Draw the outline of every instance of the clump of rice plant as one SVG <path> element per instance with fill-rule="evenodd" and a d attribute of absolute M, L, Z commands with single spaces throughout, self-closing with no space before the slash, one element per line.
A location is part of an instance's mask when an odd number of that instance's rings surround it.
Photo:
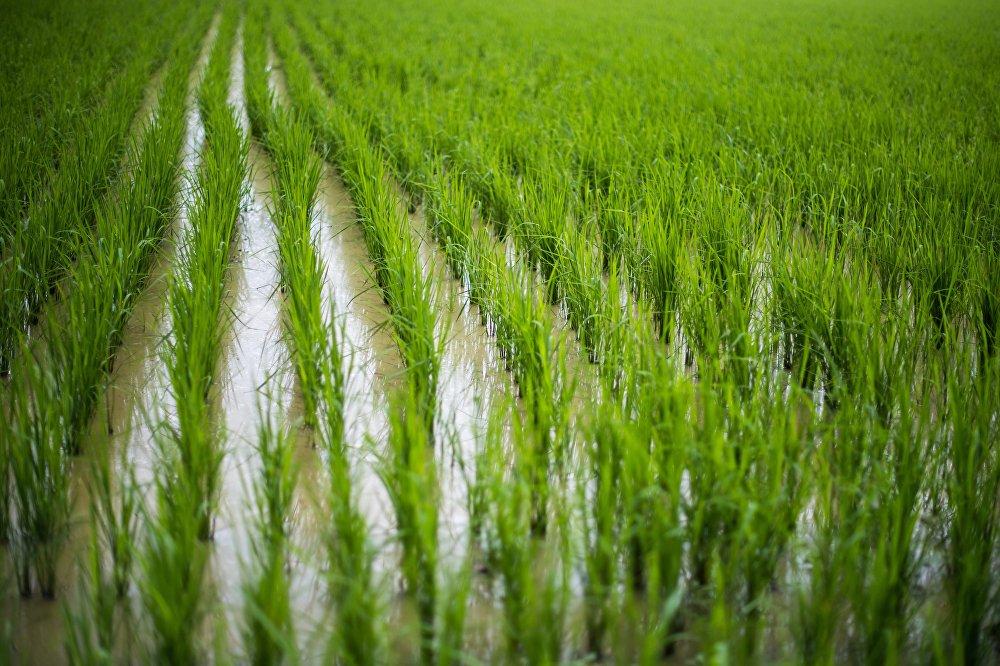
<path fill-rule="evenodd" d="M 91 467 L 90 490 L 93 499 L 92 510 L 92 527 L 98 539 L 96 545 L 110 562 L 110 582 L 116 598 L 122 600 L 128 593 L 132 575 L 138 526 L 141 510 L 141 501 L 133 467 L 124 460 L 119 481 L 115 483 L 110 452 L 102 452 Z"/>
<path fill-rule="evenodd" d="M 558 533 L 566 526 L 559 505 L 552 505 L 559 529 L 546 532 L 546 539 L 538 535 L 533 527 L 538 521 L 538 494 L 532 480 L 538 476 L 531 470 L 540 464 L 534 456 L 529 425 L 514 411 L 512 439 L 508 449 L 503 435 L 512 405 L 495 407 L 482 445 L 484 450 L 477 466 L 477 484 L 482 484 L 488 515 L 484 517 L 485 546 L 490 567 L 497 572 L 502 589 L 505 648 L 508 659 L 539 663 L 556 663 L 561 659 L 566 608 L 565 552 Z"/>
<path fill-rule="evenodd" d="M 330 523 L 327 538 L 327 584 L 334 609 L 335 623 L 328 648 L 330 658 L 353 664 L 378 664 L 384 651 L 380 618 L 380 601 L 373 583 L 373 551 L 364 517 L 359 510 L 352 489 L 351 474 L 343 449 L 329 449 L 329 487 L 327 500 L 330 513 Z"/>
<path fill-rule="evenodd" d="M 466 656 L 464 643 L 472 576 L 471 560 L 466 559 L 458 570 L 442 575 L 442 583 L 439 587 L 435 631 L 436 640 L 435 647 L 435 663 L 442 665 L 464 663 Z"/>
<path fill-rule="evenodd" d="M 10 531 L 10 542 L 19 592 L 23 596 L 30 596 L 36 583 L 44 598 L 55 597 L 58 558 L 69 534 L 69 520 L 71 503 L 70 460 L 59 436 L 61 429 L 62 405 L 52 376 L 38 365 L 30 365 L 31 379 L 26 392 L 13 392 L 9 407 L 10 421 L 2 431 L 10 457 L 8 461 L 12 494 L 10 498 L 14 516 Z"/>
<path fill-rule="evenodd" d="M 289 596 L 288 564 L 289 542 L 297 468 L 293 455 L 292 440 L 287 430 L 275 423 L 271 416 L 264 414 L 258 431 L 257 448 L 261 463 L 260 475 L 253 481 L 252 490 L 253 521 L 250 558 L 244 566 L 243 598 L 244 602 L 242 637 L 245 655 L 252 664 L 270 664 L 295 662 L 296 655 L 292 608 Z"/>
<path fill-rule="evenodd" d="M 988 367 L 972 390 L 962 389 L 953 378 L 948 391 L 951 396 L 950 410 L 946 417 L 953 427 L 949 442 L 944 443 L 947 453 L 942 456 L 946 474 L 945 487 L 950 508 L 954 512 L 950 523 L 946 553 L 947 571 L 945 584 L 954 628 L 946 648 L 954 661 L 986 661 L 990 650 L 986 633 L 990 615 L 990 609 L 998 589 L 983 578 L 983 572 L 988 570 L 1000 539 L 1000 451 L 989 443 L 996 440 L 997 427 L 975 403 L 985 399 L 986 386 L 997 379 L 997 364 Z"/>
<path fill-rule="evenodd" d="M 415 602 L 420 623 L 421 661 L 432 664 L 435 660 L 435 625 L 438 600 L 437 568 L 438 564 L 437 544 L 439 491 L 434 461 L 434 445 L 419 407 L 416 387 L 406 386 L 402 395 L 395 395 L 390 405 L 389 453 L 379 466 L 379 474 L 392 502 L 396 518 L 396 530 L 402 551 L 401 567 L 407 590 Z"/>
<path fill-rule="evenodd" d="M 199 517 L 203 498 L 199 489 L 173 470 L 177 462 L 167 458 L 155 483 L 155 516 L 148 511 L 143 523 L 144 539 L 138 555 L 138 589 L 145 617 L 149 625 L 150 657 L 156 661 L 170 663 L 194 663 L 203 655 L 204 622 L 208 608 L 204 590 L 207 572 L 208 546 L 201 538 L 202 521 Z"/>
<path fill-rule="evenodd" d="M 116 653 L 116 611 L 119 598 L 115 582 L 107 575 L 98 530 L 94 529 L 87 549 L 79 565 L 81 573 L 74 605 L 64 607 L 64 624 L 66 633 L 63 641 L 68 662 L 72 664 L 114 664 Z"/>

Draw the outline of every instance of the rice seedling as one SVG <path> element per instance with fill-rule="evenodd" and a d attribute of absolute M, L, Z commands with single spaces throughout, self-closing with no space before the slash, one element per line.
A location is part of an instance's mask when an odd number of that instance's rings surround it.
<path fill-rule="evenodd" d="M 435 627 L 436 641 L 435 651 L 436 655 L 435 663 L 441 665 L 462 663 L 466 656 L 464 645 L 472 572 L 471 561 L 466 559 L 458 570 L 442 577 L 442 583 L 438 592 L 438 607 Z"/>
<path fill-rule="evenodd" d="M 269 414 L 261 418 L 257 443 L 261 464 L 260 474 L 253 482 L 252 496 L 254 519 L 250 558 L 244 566 L 244 624 L 242 632 L 245 655 L 249 662 L 258 664 L 294 663 L 296 658 L 292 609 L 289 597 L 288 565 L 289 535 L 292 522 L 293 494 L 296 483 L 297 469 L 292 454 L 292 441 L 287 430 L 275 422 Z"/>
<path fill-rule="evenodd" d="M 355 665 L 378 663 L 384 652 L 380 617 L 381 613 L 379 596 L 374 586 L 373 553 L 364 516 L 359 512 L 351 478 L 351 472 L 342 446 L 333 446 L 328 449 L 329 488 L 327 503 L 330 514 L 330 527 L 327 536 L 327 585 L 334 608 L 335 622 L 329 636 L 328 652 L 329 658 Z"/>
<path fill-rule="evenodd" d="M 514 411 L 512 449 L 505 450 L 502 434 L 497 430 L 505 428 L 508 418 L 503 407 L 498 407 L 491 419 L 485 440 L 484 465 L 476 471 L 486 475 L 483 481 L 489 509 L 487 548 L 490 565 L 496 570 L 501 584 L 506 658 L 511 661 L 530 663 L 555 663 L 561 659 L 567 599 L 563 549 L 558 538 L 537 538 L 534 528 L 540 519 L 539 511 L 548 511 L 550 507 L 540 506 L 533 468 L 537 467 L 535 442 L 526 423 Z M 559 515 L 560 505 L 553 502 L 552 510 Z"/>
<path fill-rule="evenodd" d="M 209 549 L 201 537 L 203 497 L 201 491 L 183 475 L 175 473 L 180 461 L 170 458 L 171 442 L 160 442 L 166 458 L 155 482 L 155 506 L 147 508 L 143 522 L 143 542 L 138 555 L 138 587 L 144 615 L 149 624 L 150 659 L 167 663 L 191 663 L 198 660 L 204 651 L 204 623 L 208 606 L 204 586 Z"/>
<path fill-rule="evenodd" d="M 948 392 L 953 396 L 952 413 L 945 417 L 955 425 L 944 459 L 948 471 L 945 486 L 949 504 L 954 512 L 949 529 L 947 551 L 948 572 L 946 582 L 954 626 L 948 646 L 948 659 L 967 662 L 987 661 L 989 651 L 985 630 L 990 605 L 994 602 L 997 592 L 996 576 L 990 573 L 990 561 L 997 549 L 997 520 L 1000 510 L 997 494 L 1000 483 L 1000 463 L 996 446 L 990 447 L 989 443 L 995 440 L 995 426 L 984 420 L 983 411 L 968 403 L 984 400 L 985 383 L 965 390 L 952 383 Z M 996 371 L 995 363 L 977 383 L 993 381 Z M 966 414 L 978 415 L 972 419 L 967 419 Z"/>
<path fill-rule="evenodd" d="M 91 544 L 91 552 L 85 570 L 85 577 L 78 587 L 78 607 L 67 610 L 65 614 L 66 637 L 64 639 L 67 662 L 71 664 L 114 664 L 114 591 L 101 580 L 101 570 L 99 550 L 96 544 Z"/>
<path fill-rule="evenodd" d="M 95 477 L 94 486 L 101 497 L 90 514 L 90 540 L 78 566 L 82 573 L 77 584 L 78 590 L 73 605 L 64 605 L 65 647 L 67 661 L 72 664 L 109 664 L 114 662 L 121 645 L 117 611 L 127 589 L 131 567 L 137 500 L 134 476 L 123 492 L 120 509 L 111 505 L 110 471 L 103 461 L 93 465 L 99 477 Z M 107 562 L 110 556 L 110 572 Z"/>
<path fill-rule="evenodd" d="M 580 507 L 586 507 L 582 520 L 584 535 L 586 592 L 584 593 L 588 652 L 598 658 L 602 657 L 611 619 L 616 615 L 615 607 L 621 602 L 615 598 L 619 585 L 616 561 L 619 557 L 621 536 L 616 528 L 614 519 L 618 503 L 617 490 L 620 473 L 614 468 L 622 455 L 619 447 L 614 446 L 613 436 L 606 432 L 599 432 L 596 445 L 589 449 L 589 472 L 594 481 L 592 488 L 581 487 Z"/>
<path fill-rule="evenodd" d="M 97 540 L 92 546 L 99 552 L 93 556 L 99 559 L 104 555 L 110 560 L 110 586 L 119 601 L 128 594 L 132 574 L 141 504 L 138 485 L 133 467 L 124 460 L 120 481 L 116 485 L 113 475 L 110 452 L 101 452 L 91 469 L 92 530 Z M 93 585 L 105 584 L 100 575 L 99 561 L 94 563 Z"/>
<path fill-rule="evenodd" d="M 69 459 L 58 436 L 62 411 L 60 402 L 40 400 L 32 396 L 54 394 L 53 377 L 39 366 L 30 366 L 30 384 L 26 387 L 28 395 L 17 393 L 13 395 L 10 410 L 11 421 L 4 434 L 8 441 L 14 520 L 10 533 L 11 549 L 19 592 L 24 597 L 31 596 L 35 583 L 44 597 L 53 598 L 56 592 L 56 568 L 59 555 L 68 535 L 71 500 L 68 474 Z"/>
<path fill-rule="evenodd" d="M 116 469 L 110 449 L 98 452 L 90 466 L 88 493 L 93 500 L 89 507 L 88 542 L 77 564 L 79 575 L 76 582 L 77 590 L 72 602 L 63 604 L 64 644 L 67 660 L 74 664 L 110 664 L 128 651 L 132 637 L 127 623 L 130 611 L 129 594 L 133 579 L 140 515 L 143 509 L 139 486 L 132 463 L 123 457 Z"/>
<path fill-rule="evenodd" d="M 434 462 L 433 440 L 429 436 L 418 402 L 418 388 L 411 385 L 403 389 L 404 393 L 393 398 L 390 408 L 389 454 L 379 467 L 379 474 L 389 494 L 396 516 L 396 530 L 402 550 L 401 567 L 407 590 L 415 602 L 420 625 L 421 661 L 426 664 L 435 663 L 435 626 L 438 603 L 438 589 L 437 578 L 438 488 Z"/>

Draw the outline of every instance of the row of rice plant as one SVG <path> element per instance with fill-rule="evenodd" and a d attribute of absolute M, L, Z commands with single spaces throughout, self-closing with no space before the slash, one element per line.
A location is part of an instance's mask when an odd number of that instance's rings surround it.
<path fill-rule="evenodd" d="M 368 141 L 364 128 L 326 102 L 316 88 L 303 61 L 295 56 L 290 34 L 282 22 L 272 20 L 276 47 L 281 57 L 292 101 L 314 132 L 315 144 L 331 162 L 337 165 L 354 202 L 372 264 L 375 281 L 390 311 L 392 330 L 406 369 L 406 382 L 412 386 L 423 421 L 433 439 L 441 349 L 444 337 L 439 328 L 434 294 L 430 280 L 423 270 L 409 223 L 380 157 Z"/>
<path fill-rule="evenodd" d="M 358 212 L 376 283 L 390 309 L 392 330 L 406 369 L 406 378 L 390 404 L 389 450 L 378 469 L 395 509 L 406 588 L 416 603 L 421 629 L 419 641 L 424 662 L 432 661 L 438 650 L 435 627 L 437 614 L 437 490 L 433 456 L 437 382 L 444 332 L 439 329 L 429 279 L 422 270 L 409 224 L 379 158 L 371 152 L 360 127 L 343 126 L 335 136 L 330 125 L 317 126 L 314 119 L 328 107 L 302 105 L 303 95 L 317 94 L 301 61 L 287 59 L 291 48 L 284 27 L 272 22 L 292 101 L 313 123 L 317 147 L 323 150 L 334 137 L 342 148 L 337 162 Z M 351 663 L 377 663 L 387 655 L 380 617 L 384 602 L 373 588 L 373 552 L 363 519 L 351 494 L 350 470 L 344 447 L 329 450 L 331 494 L 327 501 L 333 512 L 329 558 L 331 570 L 329 583 L 340 625 L 331 642 L 330 653 Z"/>
<path fill-rule="evenodd" d="M 444 331 L 436 331 L 430 296 L 408 224 L 380 157 L 371 149 L 359 128 L 346 123 L 338 132 L 330 125 L 338 120 L 327 117 L 323 124 L 315 123 L 326 112 L 306 66 L 293 49 L 284 27 L 275 25 L 276 42 L 289 83 L 292 101 L 298 105 L 305 99 L 314 102 L 300 106 L 313 121 L 320 147 L 342 146 L 332 159 L 340 166 L 357 205 L 369 251 L 375 265 L 374 277 L 393 313 L 392 324 L 407 371 L 407 380 L 390 399 L 389 448 L 377 467 L 394 508 L 404 584 L 417 615 L 419 655 L 423 663 L 450 663 L 460 658 L 466 588 L 449 586 L 439 595 L 440 581 L 450 577 L 437 558 L 439 490 L 435 468 L 433 432 L 435 379 L 440 349 L 434 349 L 428 368 L 427 350 L 436 338 L 443 341 Z M 336 508 L 333 537 L 348 547 L 344 553 L 331 554 L 333 597 L 339 601 L 338 616 L 344 626 L 333 646 L 334 653 L 357 663 L 374 663 L 385 657 L 378 618 L 381 604 L 364 583 L 371 580 L 371 552 L 364 535 L 364 521 L 352 506 L 346 463 L 341 454 L 332 450 L 330 466 L 335 495 L 328 501 Z"/>
<path fill-rule="evenodd" d="M 200 115 L 206 130 L 205 144 L 199 153 L 200 163 L 192 183 L 193 193 L 188 218 L 190 224 L 186 237 L 180 239 L 179 256 L 168 288 L 167 301 L 172 326 L 164 356 L 176 408 L 176 424 L 171 435 L 179 460 L 182 474 L 201 496 L 199 537 L 208 539 L 212 531 L 212 512 L 217 501 L 218 475 L 224 439 L 212 409 L 212 392 L 216 385 L 223 335 L 231 323 L 224 303 L 230 254 L 246 183 L 248 144 L 227 101 L 231 55 L 238 17 L 233 8 L 222 14 L 209 60 L 198 89 Z"/>
<path fill-rule="evenodd" d="M 289 564 L 294 494 L 299 469 L 293 455 L 294 440 L 289 431 L 272 414 L 264 414 L 259 427 L 257 447 L 261 463 L 259 475 L 253 480 L 252 495 L 251 551 L 243 568 L 243 621 L 241 635 L 246 658 L 253 663 L 285 663 L 294 661 L 297 654 L 292 604 L 289 592 L 290 581 Z"/>
<path fill-rule="evenodd" d="M 284 109 L 276 102 L 269 78 L 269 62 L 260 17 L 254 12 L 247 19 L 244 40 L 247 106 L 253 130 L 267 148 L 273 160 L 275 190 L 273 197 L 282 287 L 286 300 L 286 335 L 291 347 L 295 369 L 304 404 L 303 413 L 305 425 L 316 430 L 324 417 L 323 409 L 333 409 L 337 419 L 342 419 L 342 393 L 341 360 L 333 322 L 324 317 L 323 296 L 324 266 L 316 245 L 312 224 L 313 214 L 321 172 L 321 163 L 312 151 L 312 136 L 305 124 L 297 115 Z M 328 405 L 323 403 L 327 394 L 333 399 Z M 325 383 L 327 378 L 334 380 L 332 384 Z"/>
<path fill-rule="evenodd" d="M 249 138 L 242 131 L 234 108 L 228 103 L 234 44 L 241 15 L 237 3 L 223 4 L 210 54 L 198 88 L 198 109 L 206 130 L 189 217 L 190 225 L 168 293 L 172 329 L 165 356 L 177 407 L 177 425 L 158 443 L 163 465 L 155 480 L 155 509 L 147 519 L 138 585 L 150 631 L 148 648 L 155 660 L 170 663 L 190 663 L 205 658 L 215 628 L 209 620 L 213 598 L 208 565 L 212 546 L 214 515 L 219 502 L 221 466 L 228 438 L 214 405 L 224 336 L 233 321 L 225 303 L 232 246 L 248 179 Z"/>
<path fill-rule="evenodd" d="M 32 352 L 26 342 L 6 397 L 4 435 L 9 447 L 13 522 L 9 529 L 21 595 L 31 595 L 35 582 L 45 597 L 55 595 L 56 562 L 68 531 L 70 456 L 79 451 L 81 439 L 112 363 L 125 324 L 169 221 L 177 186 L 176 172 L 183 129 L 183 114 L 187 75 L 209 15 L 205 10 L 191 16 L 173 52 L 155 120 L 146 125 L 130 154 L 128 177 L 97 207 L 96 225 L 71 277 L 73 288 L 66 297 L 59 315 L 45 320 L 44 346 Z"/>
<path fill-rule="evenodd" d="M 115 49 L 132 51 L 121 70 L 107 74 L 85 57 L 71 67 L 60 67 L 56 72 L 71 83 L 60 85 L 61 94 L 78 96 L 77 102 L 51 102 L 71 115 L 64 128 L 54 119 L 40 126 L 54 131 L 59 126 L 69 142 L 57 151 L 46 175 L 37 177 L 36 191 L 28 194 L 23 218 L 3 224 L 10 229 L 4 236 L 0 283 L 0 372 L 6 377 L 20 337 L 37 324 L 40 308 L 54 295 L 60 282 L 68 275 L 92 232 L 95 206 L 114 184 L 134 119 L 153 69 L 161 63 L 187 15 L 180 6 L 165 14 L 148 7 L 150 16 L 121 12 L 121 24 L 113 23 L 114 31 L 93 48 L 92 58 L 116 60 L 122 56 Z M 153 13 L 160 26 L 160 39 L 145 41 L 127 48 L 145 21 L 153 21 Z M 20 147 L 11 169 L 22 178 L 28 171 L 20 167 L 26 163 L 46 166 L 40 155 L 34 163 Z M 74 86 L 99 88 L 98 81 L 88 80 L 99 75 L 104 88 L 93 102 L 81 98 L 85 94 Z M 12 191 L 17 185 L 15 178 L 4 179 Z M 80 75 L 76 66 L 84 66 L 87 75 Z M 16 143 L 3 143 L 14 149 Z"/>

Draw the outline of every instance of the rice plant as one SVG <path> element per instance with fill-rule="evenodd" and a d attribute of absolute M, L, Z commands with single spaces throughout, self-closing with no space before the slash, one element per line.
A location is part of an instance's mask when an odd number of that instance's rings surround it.
<path fill-rule="evenodd" d="M 144 522 L 144 536 L 138 557 L 138 587 L 144 615 L 149 624 L 149 659 L 168 663 L 191 663 L 204 654 L 204 624 L 208 607 L 205 588 L 208 554 L 208 547 L 201 538 L 202 522 L 200 518 L 203 501 L 200 490 L 184 477 L 171 471 L 178 461 L 167 458 L 154 486 L 155 506 L 148 508 Z"/>
<path fill-rule="evenodd" d="M 100 558 L 103 554 L 110 562 L 110 586 L 118 600 L 125 599 L 131 584 L 141 505 L 138 483 L 136 479 L 134 469 L 127 460 L 123 461 L 117 484 L 113 474 L 110 452 L 101 452 L 91 469 L 92 519 L 92 529 L 97 539 L 94 545 L 99 554 L 94 556 Z M 100 569 L 94 569 L 94 585 L 105 584 L 99 577 Z"/>
<path fill-rule="evenodd" d="M 379 473 L 391 499 L 396 518 L 396 528 L 402 552 L 401 569 L 407 590 L 414 600 L 420 624 L 421 661 L 426 664 L 435 663 L 435 627 L 438 604 L 438 557 L 437 553 L 438 513 L 438 487 L 435 469 L 433 440 L 429 436 L 418 402 L 418 388 L 408 385 L 402 394 L 394 397 L 390 407 L 391 413 L 388 456 L 380 465 Z"/>
<path fill-rule="evenodd" d="M 289 594 L 289 574 L 288 570 L 289 542 L 297 470 L 292 451 L 292 441 L 287 430 L 275 423 L 273 417 L 265 414 L 262 418 L 257 440 L 257 448 L 261 463 L 260 475 L 253 480 L 252 493 L 254 520 L 250 558 L 244 566 L 244 617 L 242 633 L 246 659 L 255 664 L 293 663 L 297 661 L 292 610 Z"/>
<path fill-rule="evenodd" d="M 373 569 L 373 549 L 364 517 L 359 510 L 344 449 L 335 447 L 328 450 L 329 486 L 327 504 L 330 514 L 330 525 L 326 536 L 327 554 L 327 585 L 333 605 L 335 623 L 330 632 L 327 651 L 330 659 L 358 665 L 378 663 L 384 652 L 381 623 L 381 602 L 375 584 Z"/>
<path fill-rule="evenodd" d="M 8 442 L 12 494 L 10 498 L 14 515 L 14 522 L 10 529 L 10 542 L 19 592 L 24 597 L 31 596 L 36 584 L 43 597 L 51 598 L 55 596 L 58 557 L 68 537 L 71 500 L 69 478 L 70 460 L 59 436 L 62 412 L 60 403 L 54 400 L 43 400 L 36 397 L 54 395 L 53 376 L 37 366 L 30 366 L 30 395 L 15 394 L 9 407 L 11 419 L 4 435 Z"/>

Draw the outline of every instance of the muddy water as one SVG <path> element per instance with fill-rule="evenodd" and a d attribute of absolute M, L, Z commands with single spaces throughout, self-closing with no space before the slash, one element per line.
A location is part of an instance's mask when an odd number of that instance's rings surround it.
<path fill-rule="evenodd" d="M 277 270 L 275 266 L 273 225 L 267 210 L 267 197 L 271 189 L 267 168 L 260 149 L 254 145 L 250 153 L 251 181 L 246 210 L 242 216 L 231 286 L 232 333 L 219 375 L 222 386 L 222 414 L 227 434 L 226 455 L 221 469 L 219 514 L 216 523 L 212 566 L 223 604 L 228 606 L 238 591 L 240 556 L 246 554 L 246 533 L 250 508 L 248 491 L 259 472 L 259 462 L 255 447 L 262 416 L 270 414 L 279 419 L 285 418 L 291 404 L 293 386 L 287 368 L 288 351 L 282 337 L 280 301 Z"/>
<path fill-rule="evenodd" d="M 478 308 L 470 303 L 462 283 L 454 277 L 449 269 L 443 252 L 433 239 L 422 210 L 418 207 L 407 216 L 418 241 L 418 251 L 424 271 L 438 287 L 435 294 L 435 309 L 443 314 L 438 323 L 438 336 L 445 336 L 438 390 L 439 411 L 436 437 L 445 447 L 438 453 L 442 508 L 440 519 L 440 553 L 444 561 L 457 564 L 464 558 L 468 541 L 467 480 L 465 474 L 471 474 L 477 443 L 485 432 L 493 403 L 498 396 L 513 394 L 513 380 L 505 369 L 495 343 L 484 326 Z"/>
<path fill-rule="evenodd" d="M 384 452 L 387 439 L 387 391 L 401 382 L 403 367 L 388 321 L 389 313 L 373 278 L 373 270 L 353 203 L 341 179 L 329 165 L 324 163 L 313 219 L 313 233 L 325 270 L 324 290 L 325 316 L 332 319 L 337 327 L 346 380 L 344 413 L 346 446 L 353 473 L 358 509 L 364 517 L 376 549 L 375 571 L 384 576 L 399 569 L 392 549 L 382 548 L 394 537 L 394 522 L 391 504 L 377 472 L 377 460 Z M 289 102 L 286 82 L 273 48 L 268 44 L 269 82 L 278 102 L 287 106 Z M 329 526 L 319 520 L 300 533 L 300 537 L 315 542 Z M 320 496 L 325 479 L 317 478 L 313 487 L 313 498 Z"/>
<path fill-rule="evenodd" d="M 276 100 L 284 105 L 288 104 L 287 82 L 281 69 L 273 45 L 269 40 L 267 46 L 268 69 L 269 83 Z"/>
<path fill-rule="evenodd" d="M 375 471 L 376 454 L 384 450 L 387 434 L 387 390 L 398 383 L 404 370 L 387 322 L 389 315 L 372 277 L 372 270 L 353 204 L 342 182 L 329 166 L 324 164 L 314 223 L 314 232 L 326 271 L 326 296 L 339 329 L 344 367 L 347 379 L 345 390 L 345 440 L 357 477 L 359 507 L 377 540 L 390 538 L 393 528 L 391 506 Z"/>
<path fill-rule="evenodd" d="M 155 116 L 163 86 L 163 82 L 166 72 L 169 67 L 169 62 L 161 65 L 153 74 L 144 91 L 140 106 L 130 128 L 133 136 L 137 134 L 139 129 L 147 122 L 151 122 L 155 120 Z"/>
<path fill-rule="evenodd" d="M 274 225 L 269 212 L 269 198 L 272 190 L 271 167 L 262 149 L 251 142 L 249 157 L 250 176 L 233 250 L 233 264 L 230 269 L 227 299 L 232 316 L 219 375 L 221 386 L 221 411 L 226 433 L 226 454 L 221 468 L 219 507 L 209 570 L 232 640 L 238 635 L 242 573 L 249 556 L 249 540 L 252 509 L 250 491 L 261 470 L 256 448 L 259 429 L 264 417 L 280 423 L 286 418 L 296 394 L 288 367 L 289 351 L 282 336 L 281 311 Z M 239 32 L 234 44 L 232 71 L 228 99 L 244 132 L 249 135 L 250 130 L 244 95 L 244 65 L 242 57 L 242 36 Z"/>

